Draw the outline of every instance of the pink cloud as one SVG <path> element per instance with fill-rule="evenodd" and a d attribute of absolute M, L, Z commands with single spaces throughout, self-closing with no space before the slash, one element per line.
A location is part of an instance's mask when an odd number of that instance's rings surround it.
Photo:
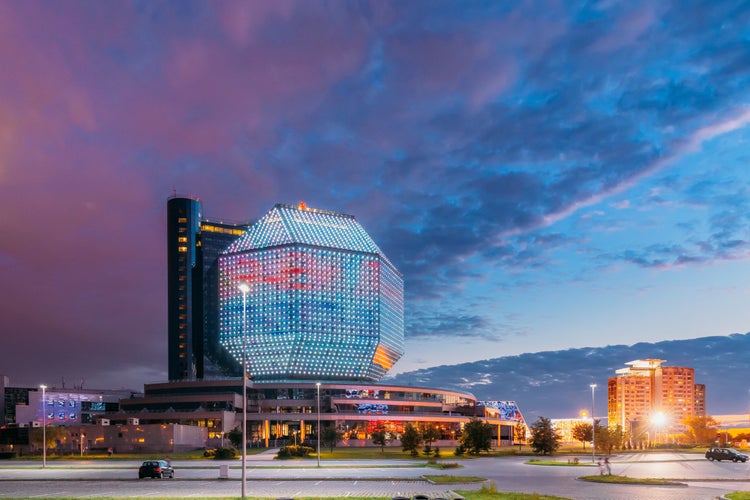
<path fill-rule="evenodd" d="M 644 35 L 657 22 L 657 16 L 651 5 L 649 5 L 616 18 L 615 26 L 590 47 L 591 51 L 606 53 L 613 52 L 628 47 L 632 47 L 638 43 L 640 37 Z"/>
<path fill-rule="evenodd" d="M 256 36 L 258 30 L 263 28 L 270 18 L 276 18 L 282 21 L 288 21 L 291 16 L 295 6 L 299 7 L 301 3 L 288 0 L 277 0 L 270 2 L 248 2 L 237 0 L 217 2 L 213 5 L 217 8 L 221 26 L 229 39 L 237 46 L 242 48 L 247 46 Z"/>

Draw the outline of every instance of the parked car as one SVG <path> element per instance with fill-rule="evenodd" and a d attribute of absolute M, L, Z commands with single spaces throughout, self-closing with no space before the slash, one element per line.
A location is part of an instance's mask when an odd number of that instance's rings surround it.
<path fill-rule="evenodd" d="M 748 456 L 735 450 L 731 448 L 710 448 L 706 451 L 705 456 L 710 461 L 716 460 L 720 461 L 725 460 L 730 460 L 734 462 L 740 461 L 744 463 L 748 460 Z"/>
<path fill-rule="evenodd" d="M 140 480 L 146 477 L 155 478 L 174 478 L 174 470 L 168 462 L 164 460 L 148 460 L 143 462 L 139 469 L 138 476 Z"/>

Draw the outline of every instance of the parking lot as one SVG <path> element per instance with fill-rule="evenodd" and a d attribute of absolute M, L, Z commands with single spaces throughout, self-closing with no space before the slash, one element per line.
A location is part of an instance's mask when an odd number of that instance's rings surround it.
<path fill-rule="evenodd" d="M 684 486 L 654 486 L 603 484 L 580 481 L 579 477 L 598 473 L 598 468 L 581 456 L 582 467 L 563 467 L 527 465 L 528 457 L 481 458 L 477 459 L 444 459 L 462 464 L 460 469 L 438 470 L 424 467 L 424 460 L 358 460 L 324 461 L 319 469 L 312 461 L 279 462 L 258 457 L 248 460 L 247 489 L 249 497 L 276 498 L 370 496 L 386 498 L 424 494 L 431 498 L 442 497 L 451 498 L 455 489 L 471 490 L 480 488 L 482 484 L 472 483 L 448 486 L 432 484 L 423 478 L 423 474 L 447 474 L 484 477 L 495 483 L 499 491 L 533 492 L 579 499 L 711 499 L 731 491 L 750 490 L 750 464 L 726 462 L 710 462 L 700 455 L 671 453 L 619 455 L 612 458 L 612 474 L 644 478 L 668 478 L 682 482 Z M 101 461 L 51 461 L 43 470 L 38 462 L 16 461 L 0 464 L 0 498 L 59 497 L 147 497 L 154 496 L 193 498 L 241 495 L 241 471 L 238 461 L 229 462 L 229 479 L 219 479 L 221 462 L 210 460 L 174 462 L 175 479 L 136 479 L 140 461 Z"/>

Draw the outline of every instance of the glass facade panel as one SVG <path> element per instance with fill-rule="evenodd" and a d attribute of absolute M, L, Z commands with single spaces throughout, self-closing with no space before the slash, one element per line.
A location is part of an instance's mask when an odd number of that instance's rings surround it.
<path fill-rule="evenodd" d="M 245 282 L 250 288 L 247 299 L 247 353 L 250 376 L 258 380 L 379 380 L 403 354 L 403 279 L 352 216 L 279 204 L 229 247 L 219 261 L 220 341 L 239 363 L 242 359 L 243 325 L 243 296 L 237 285 Z"/>

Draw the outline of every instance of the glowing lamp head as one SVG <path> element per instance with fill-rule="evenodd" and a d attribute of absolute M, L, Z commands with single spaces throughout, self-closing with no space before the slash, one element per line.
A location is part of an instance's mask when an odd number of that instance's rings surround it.
<path fill-rule="evenodd" d="M 242 283 L 238 285 L 238 289 L 244 294 L 245 294 L 249 293 L 250 289 L 249 285 L 246 283 Z"/>

